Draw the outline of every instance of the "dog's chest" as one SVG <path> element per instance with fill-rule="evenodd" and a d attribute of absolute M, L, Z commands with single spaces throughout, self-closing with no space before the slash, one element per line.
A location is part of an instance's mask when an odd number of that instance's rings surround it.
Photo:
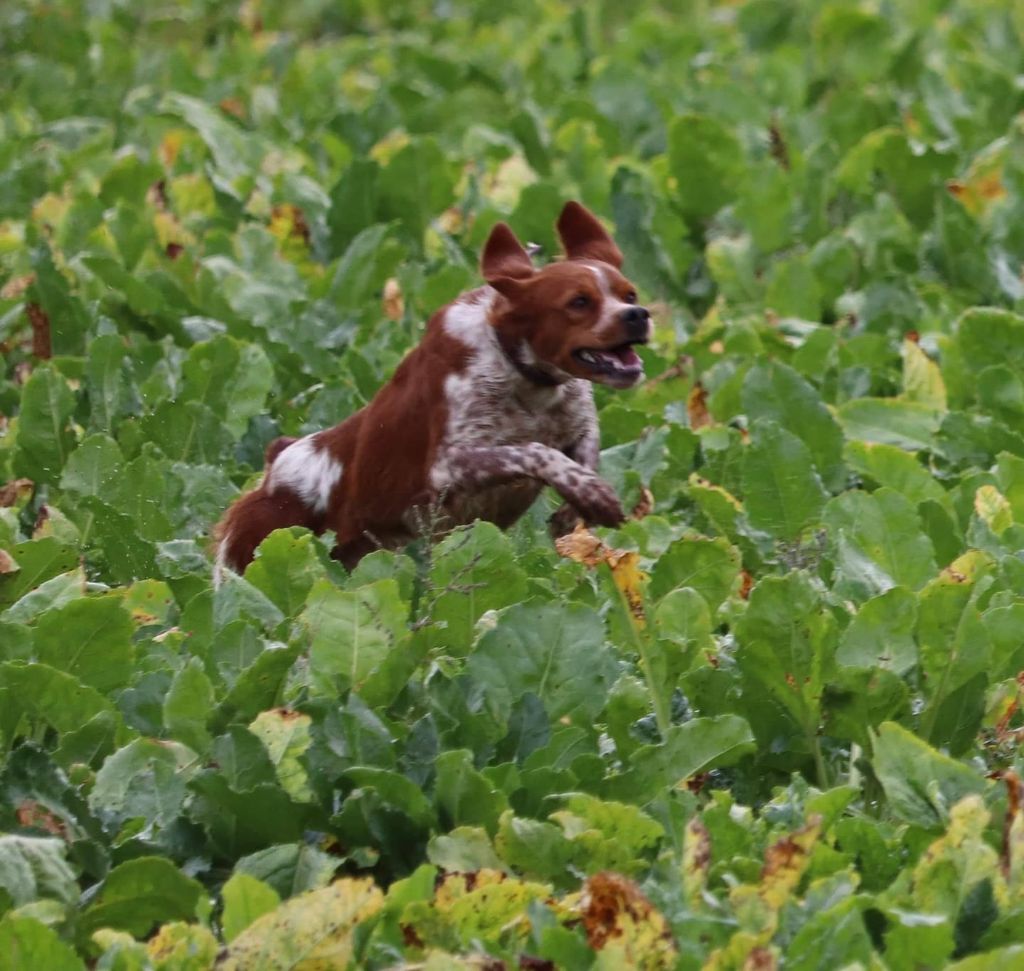
<path fill-rule="evenodd" d="M 444 447 L 492 445 L 514 445 L 535 442 L 562 449 L 572 446 L 586 431 L 592 410 L 589 386 L 582 381 L 555 388 L 522 389 L 507 381 L 493 382 L 475 380 L 469 375 L 452 375 L 446 385 L 447 419 Z"/>

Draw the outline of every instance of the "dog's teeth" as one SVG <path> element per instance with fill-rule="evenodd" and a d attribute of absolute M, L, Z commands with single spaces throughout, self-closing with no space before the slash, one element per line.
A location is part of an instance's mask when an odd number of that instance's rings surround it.
<path fill-rule="evenodd" d="M 580 355 L 583 360 L 592 363 L 596 363 L 596 358 L 590 351 L 584 350 Z"/>

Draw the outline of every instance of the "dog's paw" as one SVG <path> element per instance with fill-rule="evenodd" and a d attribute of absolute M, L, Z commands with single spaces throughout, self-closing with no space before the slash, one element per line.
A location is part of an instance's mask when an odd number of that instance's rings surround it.
<path fill-rule="evenodd" d="M 580 512 L 572 505 L 564 502 L 551 516 L 548 521 L 550 534 L 554 539 L 564 536 L 573 532 L 577 524 L 581 522 L 583 518 Z"/>
<path fill-rule="evenodd" d="M 587 523 L 610 527 L 616 527 L 622 524 L 626 517 L 618 497 L 612 487 L 595 475 L 591 480 L 582 485 L 573 500 L 573 504 Z"/>

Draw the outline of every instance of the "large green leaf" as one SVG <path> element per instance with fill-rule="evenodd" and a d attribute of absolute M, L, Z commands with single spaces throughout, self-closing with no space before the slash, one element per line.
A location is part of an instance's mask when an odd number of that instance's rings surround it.
<path fill-rule="evenodd" d="M 784 364 L 773 361 L 756 365 L 746 375 L 743 386 L 743 407 L 750 419 L 770 419 L 800 438 L 810 451 L 816 470 L 829 489 L 836 490 L 843 484 L 843 436 L 840 428 L 811 385 L 794 370 Z"/>
<path fill-rule="evenodd" d="M 579 605 L 566 606 L 532 602 L 508 608 L 500 614 L 494 627 L 482 636 L 466 664 L 467 672 L 483 689 L 489 707 L 500 722 L 505 723 L 515 702 L 529 691 L 539 698 L 552 719 L 564 718 L 582 724 L 588 724 L 604 706 L 604 695 L 614 679 L 617 666 L 605 642 L 604 624 L 595 612 Z"/>
<path fill-rule="evenodd" d="M 745 451 L 743 463 L 743 484 L 745 505 L 751 524 L 770 533 L 780 539 L 791 540 L 798 538 L 803 530 L 817 521 L 826 498 L 820 478 L 814 468 L 810 451 L 800 438 L 768 419 L 760 419 L 753 424 L 750 444 Z"/>
<path fill-rule="evenodd" d="M 676 200 L 686 218 L 703 219 L 712 215 L 725 204 L 735 198 L 745 172 L 742 150 L 736 135 L 726 125 L 711 115 L 688 113 L 675 117 L 668 131 L 668 157 L 670 170 L 675 182 Z"/>
<path fill-rule="evenodd" d="M 351 591 L 339 590 L 328 580 L 319 580 L 313 585 L 299 619 L 310 639 L 310 665 L 316 691 L 331 696 L 339 689 L 373 690 L 375 683 L 386 677 L 388 659 L 404 650 L 409 638 L 406 622 L 408 610 L 401 598 L 396 581 L 387 578 Z"/>
<path fill-rule="evenodd" d="M 132 640 L 134 629 L 131 617 L 116 595 L 78 599 L 43 614 L 37 622 L 34 634 L 34 654 L 37 659 L 76 677 L 82 682 L 102 692 L 123 686 L 131 679 L 134 651 Z"/>
<path fill-rule="evenodd" d="M 16 468 L 18 473 L 39 482 L 54 484 L 58 482 L 73 445 L 73 435 L 69 422 L 75 403 L 74 396 L 63 376 L 52 367 L 44 366 L 34 370 L 22 390 L 17 439 Z"/>
<path fill-rule="evenodd" d="M 100 884 L 97 893 L 79 916 L 77 930 L 80 939 L 86 940 L 93 931 L 101 927 L 122 928 L 138 938 L 146 935 L 155 924 L 175 920 L 192 920 L 202 896 L 202 886 L 195 880 L 186 876 L 166 858 L 150 856 L 129 860 L 116 866 Z"/>
<path fill-rule="evenodd" d="M 744 699 L 740 709 L 748 720 L 764 750 L 788 750 L 794 754 L 810 754 L 820 758 L 818 732 L 822 708 L 822 691 L 834 667 L 837 642 L 836 625 L 832 615 L 823 608 L 820 589 L 806 573 L 792 573 L 784 577 L 768 577 L 759 582 L 751 593 L 748 609 L 736 626 L 737 646 L 736 659 L 744 685 Z"/>
<path fill-rule="evenodd" d="M 881 725 L 874 740 L 872 767 L 886 794 L 890 808 L 899 818 L 919 826 L 933 829 L 945 825 L 951 807 L 964 796 L 973 793 L 984 793 L 991 784 L 967 766 L 943 754 L 898 724 L 887 722 Z"/>

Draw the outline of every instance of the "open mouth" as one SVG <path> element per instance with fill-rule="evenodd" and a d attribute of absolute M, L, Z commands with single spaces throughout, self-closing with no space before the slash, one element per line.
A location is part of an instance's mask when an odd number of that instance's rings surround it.
<path fill-rule="evenodd" d="M 634 345 L 648 343 L 643 339 L 628 341 L 610 348 L 584 348 L 573 351 L 573 356 L 592 372 L 595 379 L 618 385 L 629 386 L 641 379 L 644 373 L 641 359 L 634 349 Z"/>

